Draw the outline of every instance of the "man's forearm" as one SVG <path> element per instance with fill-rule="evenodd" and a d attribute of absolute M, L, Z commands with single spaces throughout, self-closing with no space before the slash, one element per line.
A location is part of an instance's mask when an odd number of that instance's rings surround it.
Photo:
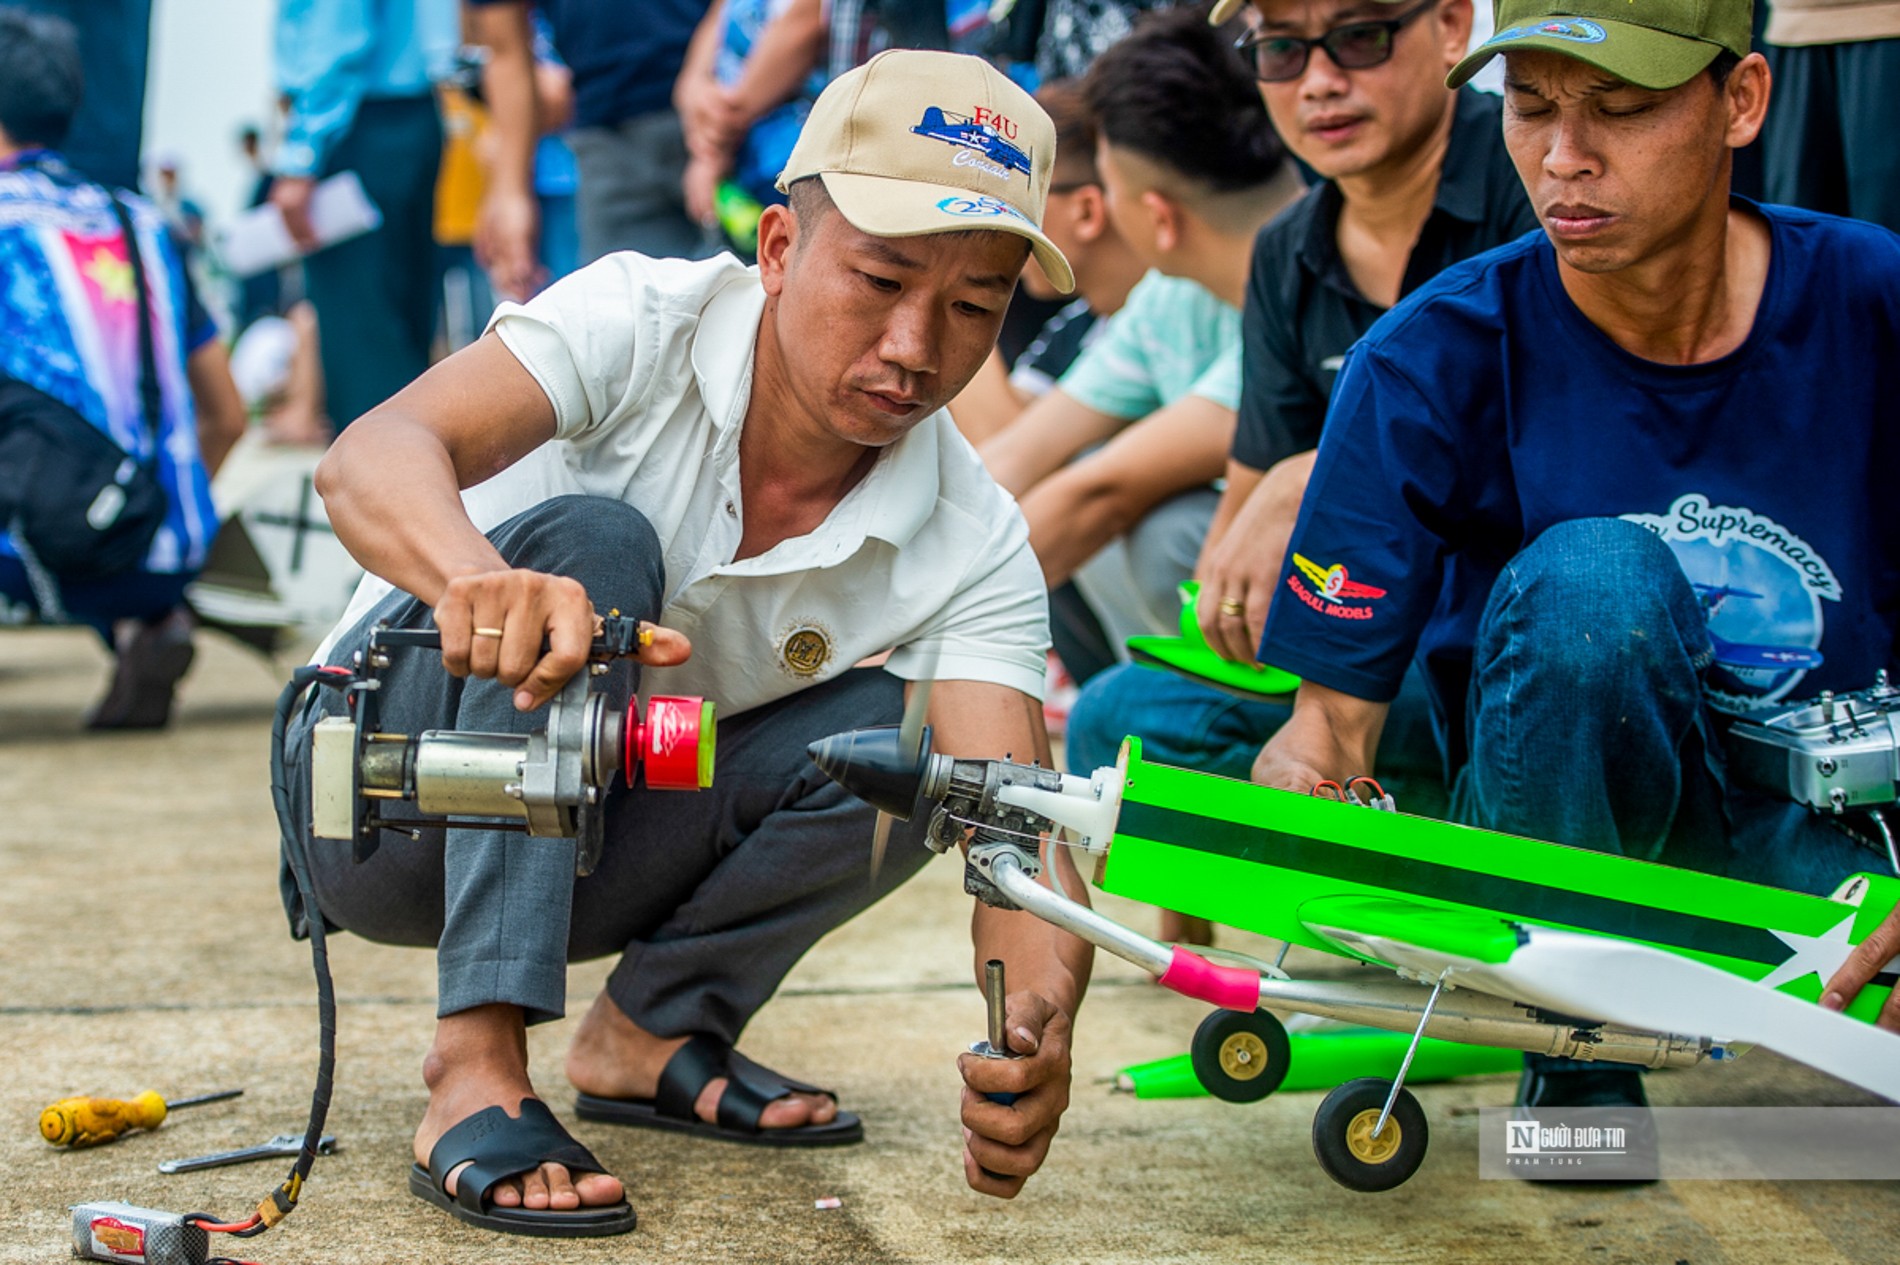
<path fill-rule="evenodd" d="M 972 933 L 975 977 L 980 988 L 984 978 L 984 963 L 995 958 L 1007 963 L 1010 991 L 1029 991 L 1043 997 L 1073 1019 L 1085 994 L 1091 975 L 1094 951 L 1091 945 L 1023 911 L 1002 911 L 978 903 L 973 916 Z M 1063 870 L 1063 890 L 1086 903 L 1086 891 L 1064 848 L 1050 848 Z"/>
<path fill-rule="evenodd" d="M 733 88 L 733 97 L 744 125 L 748 126 L 797 93 L 825 48 L 826 26 L 819 0 L 796 0 L 768 24 L 747 58 L 741 76 Z"/>
<path fill-rule="evenodd" d="M 1198 558 L 1195 572 L 1196 578 L 1205 579 L 1204 571 L 1211 553 L 1217 546 L 1262 478 L 1264 473 L 1229 457 L 1225 473 L 1225 485 Z"/>
<path fill-rule="evenodd" d="M 221 343 L 214 339 L 191 354 L 187 361 L 187 378 L 195 404 L 200 455 L 208 475 L 215 476 L 233 447 L 242 436 L 248 421 L 244 404 L 230 373 L 228 354 Z"/>
<path fill-rule="evenodd" d="M 533 57 L 527 4 L 473 6 L 469 10 L 474 40 L 488 48 L 489 55 L 482 71 L 482 87 L 490 118 L 490 155 L 487 176 L 491 190 L 520 194 L 531 193 L 536 124 Z"/>
<path fill-rule="evenodd" d="M 1018 412 L 1013 419 L 979 444 L 979 454 L 992 477 L 1004 488 L 1020 498 L 1090 445 L 1103 442 L 1127 424 L 1126 420 L 1091 409 L 1057 386 Z"/>
<path fill-rule="evenodd" d="M 381 412 L 372 430 L 359 423 L 342 433 L 317 468 L 316 485 L 337 538 L 364 568 L 434 607 L 447 583 L 456 576 L 506 568 L 507 564 L 464 512 L 453 462 L 438 440 L 426 428 Z"/>
<path fill-rule="evenodd" d="M 1094 478 L 1084 463 L 1071 466 L 1043 481 L 1020 500 L 1021 507 L 1030 528 L 1031 546 L 1043 568 L 1045 581 L 1051 589 L 1069 580 L 1096 553 L 1134 525 L 1148 506 L 1138 503 L 1128 490 Z"/>

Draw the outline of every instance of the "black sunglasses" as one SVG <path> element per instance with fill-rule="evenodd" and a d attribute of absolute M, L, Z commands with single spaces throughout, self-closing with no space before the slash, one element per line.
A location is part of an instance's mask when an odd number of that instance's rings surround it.
<path fill-rule="evenodd" d="M 1306 69 L 1312 48 L 1321 47 L 1339 69 L 1367 69 L 1385 63 L 1392 55 L 1394 38 L 1399 30 L 1438 4 L 1438 0 L 1425 0 L 1391 19 L 1354 22 L 1336 27 L 1315 40 L 1288 35 L 1248 34 L 1236 42 L 1235 49 L 1246 59 L 1258 79 L 1265 82 L 1286 82 L 1299 77 Z"/>

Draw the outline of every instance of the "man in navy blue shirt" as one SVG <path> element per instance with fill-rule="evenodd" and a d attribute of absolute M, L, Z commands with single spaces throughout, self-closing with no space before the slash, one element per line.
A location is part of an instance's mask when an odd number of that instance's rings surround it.
<path fill-rule="evenodd" d="M 1765 61 L 1749 50 L 1748 0 L 1665 0 L 1634 10 L 1621 0 L 1504 0 L 1495 36 L 1452 72 L 1455 85 L 1501 51 L 1506 57 L 1504 137 L 1544 230 L 1446 271 L 1379 322 L 1347 359 L 1268 622 L 1260 658 L 1305 677 L 1292 718 L 1254 762 L 1255 781 L 1297 790 L 1369 768 L 1388 705 L 1415 656 L 1426 668 L 1453 783 L 1453 816 L 1473 825 L 1825 893 L 1851 872 L 1885 864 L 1858 843 L 1854 826 L 1731 784 L 1723 747 L 1729 718 L 1832 690 L 1860 688 L 1893 664 L 1900 609 L 1900 517 L 1879 509 L 1900 456 L 1892 366 L 1900 363 L 1900 237 L 1874 226 L 1730 198 L 1731 154 L 1758 134 L 1770 91 Z M 1545 1063 L 1526 1075 L 1524 1102 L 1582 1104 L 1642 1101 L 1635 1070 Z"/>

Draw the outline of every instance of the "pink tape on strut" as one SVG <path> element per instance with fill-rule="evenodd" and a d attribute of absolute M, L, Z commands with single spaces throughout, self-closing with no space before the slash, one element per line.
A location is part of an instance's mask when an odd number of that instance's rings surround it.
<path fill-rule="evenodd" d="M 1175 992 L 1227 1009 L 1251 1013 L 1259 1007 L 1259 973 L 1244 968 L 1220 966 L 1180 946 L 1175 946 L 1171 966 L 1158 978 L 1161 984 Z"/>

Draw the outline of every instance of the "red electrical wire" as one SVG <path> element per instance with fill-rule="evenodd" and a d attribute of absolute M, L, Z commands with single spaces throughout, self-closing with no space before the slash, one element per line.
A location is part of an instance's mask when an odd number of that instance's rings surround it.
<path fill-rule="evenodd" d="M 1358 775 L 1349 779 L 1346 784 L 1348 791 L 1361 783 L 1365 783 L 1373 788 L 1374 799 L 1385 799 L 1386 793 L 1381 784 L 1374 778 L 1368 775 Z"/>

